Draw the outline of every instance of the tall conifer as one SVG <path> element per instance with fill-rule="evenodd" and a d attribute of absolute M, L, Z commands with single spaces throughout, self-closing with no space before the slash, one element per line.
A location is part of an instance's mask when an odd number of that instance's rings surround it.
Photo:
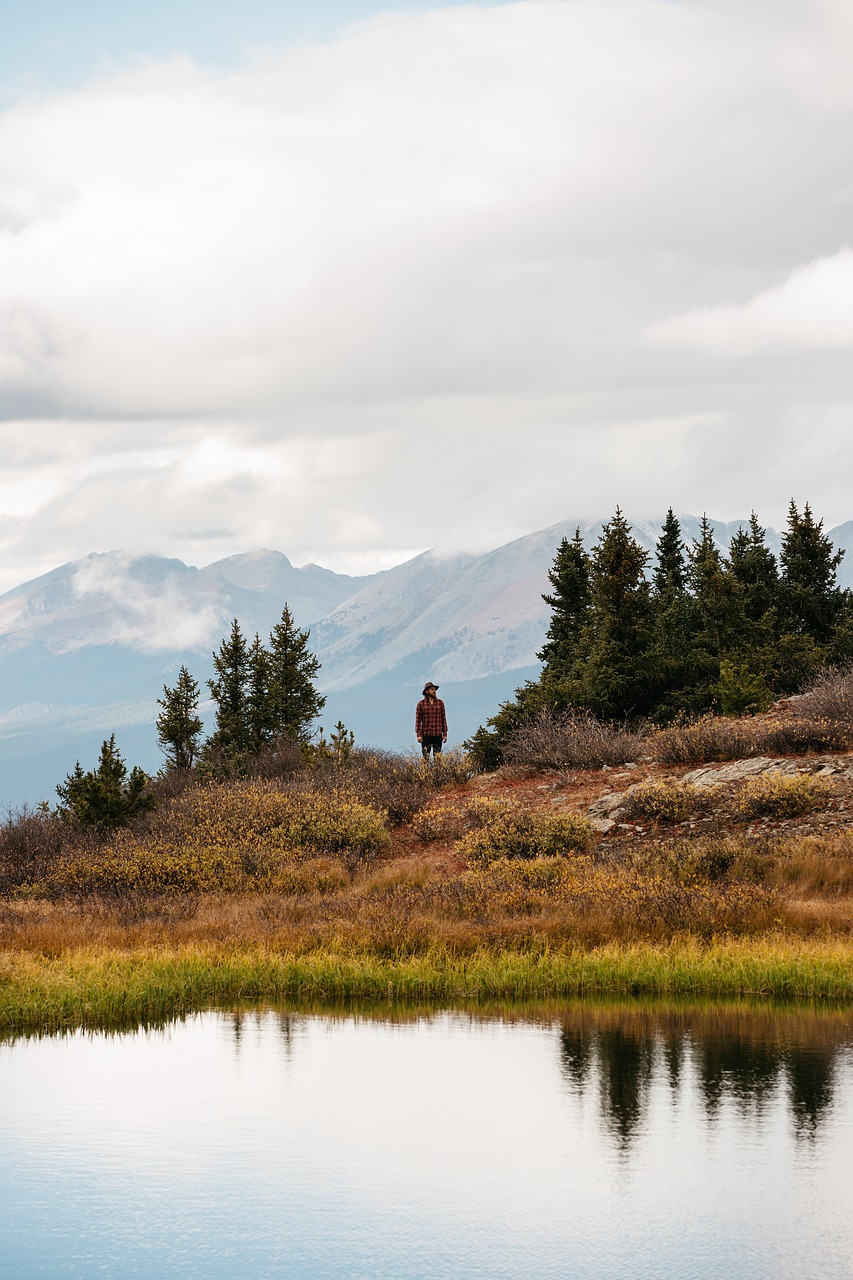
<path fill-rule="evenodd" d="M 670 597 L 684 593 L 686 586 L 685 546 L 682 540 L 680 523 L 670 506 L 661 529 L 661 534 L 656 545 L 656 562 L 653 574 L 653 583 L 655 594 L 659 597 Z"/>
<path fill-rule="evenodd" d="M 837 585 L 836 573 L 844 554 L 843 550 L 836 551 L 828 536 L 823 533 L 823 520 L 815 521 L 807 502 L 801 516 L 793 499 L 789 506 L 788 526 L 783 536 L 780 560 L 781 564 L 786 631 L 810 636 L 818 645 L 827 645 L 838 622 L 844 603 L 844 594 Z"/>
<path fill-rule="evenodd" d="M 216 728 L 212 744 L 222 748 L 228 753 L 240 752 L 250 749 L 250 732 L 248 710 L 248 690 L 250 663 L 246 642 L 238 622 L 235 617 L 228 638 L 222 642 L 219 650 L 213 656 L 215 676 L 207 682 L 216 706 Z"/>
<path fill-rule="evenodd" d="M 654 682 L 649 663 L 652 639 L 650 587 L 645 575 L 648 553 L 633 537 L 628 523 L 618 506 L 613 518 L 603 526 L 601 537 L 593 550 L 591 559 L 589 619 L 583 633 L 584 660 L 580 678 L 583 699 L 596 713 L 609 718 L 646 713 L 654 699 Z"/>
<path fill-rule="evenodd" d="M 198 683 L 190 674 L 186 666 L 182 664 L 174 689 L 164 686 L 163 697 L 157 701 L 162 710 L 155 722 L 160 746 L 164 753 L 169 768 L 181 770 L 192 768 L 199 753 L 203 723 L 199 715 L 200 689 Z"/>
<path fill-rule="evenodd" d="M 271 633 L 268 660 L 268 704 L 272 733 L 289 736 L 298 741 L 307 741 L 312 721 L 318 716 L 326 700 L 315 688 L 314 680 L 320 668 L 320 662 L 308 648 L 309 633 L 298 628 L 286 604 L 280 620 Z"/>
<path fill-rule="evenodd" d="M 548 575 L 554 594 L 543 594 L 543 599 L 550 607 L 552 611 L 545 645 L 537 656 L 542 661 L 549 676 L 559 680 L 571 677 L 578 657 L 579 642 L 589 607 L 590 559 L 583 545 L 579 527 L 572 540 L 562 539 Z"/>

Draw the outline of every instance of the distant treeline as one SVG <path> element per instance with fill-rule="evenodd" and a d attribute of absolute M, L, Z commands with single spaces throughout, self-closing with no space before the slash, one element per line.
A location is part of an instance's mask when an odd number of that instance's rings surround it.
<path fill-rule="evenodd" d="M 653 558 L 633 537 L 628 523 L 618 508 L 590 553 L 585 549 L 580 532 L 560 543 L 549 577 L 553 592 L 543 597 L 553 611 L 545 645 L 538 655 L 544 666 L 539 680 L 527 682 L 474 736 L 470 744 L 482 764 L 493 767 L 500 759 L 502 744 L 514 728 L 544 708 L 583 707 L 606 720 L 647 719 L 662 724 L 714 710 L 733 715 L 765 709 L 775 697 L 798 690 L 826 666 L 853 659 L 853 593 L 838 586 L 836 573 L 844 552 L 836 550 L 807 503 L 802 513 L 792 500 L 778 560 L 766 543 L 765 532 L 755 515 L 732 538 L 727 555 L 718 547 L 710 521 L 703 518 L 699 537 L 685 546 L 677 516 L 669 509 Z"/>

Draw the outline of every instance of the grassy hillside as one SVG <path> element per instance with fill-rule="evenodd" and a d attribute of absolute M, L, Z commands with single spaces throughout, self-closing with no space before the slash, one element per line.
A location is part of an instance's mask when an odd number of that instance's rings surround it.
<path fill-rule="evenodd" d="M 590 991 L 725 995 L 752 994 L 842 999 L 853 998 L 853 745 L 842 713 L 817 717 L 801 699 L 748 721 L 720 719 L 657 734 L 627 736 L 596 726 L 598 746 L 577 747 L 590 722 L 553 726 L 545 765 L 542 741 L 519 743 L 517 761 L 492 774 L 473 774 L 465 757 L 454 753 L 432 770 L 415 758 L 355 750 L 348 758 L 268 763 L 266 775 L 244 780 L 171 779 L 160 783 L 155 809 L 130 828 L 108 834 L 81 830 L 55 815 L 40 812 L 8 820 L 0 836 L 0 1027 L 126 1021 L 241 999 L 298 998 L 490 999 L 551 997 Z M 608 743 L 616 762 L 601 761 Z"/>

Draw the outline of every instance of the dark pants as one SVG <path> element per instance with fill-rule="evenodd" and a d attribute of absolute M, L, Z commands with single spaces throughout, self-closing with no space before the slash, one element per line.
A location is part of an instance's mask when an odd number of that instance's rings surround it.
<path fill-rule="evenodd" d="M 422 740 L 422 753 L 424 758 L 428 760 L 431 750 L 435 756 L 442 752 L 442 735 L 423 735 Z"/>

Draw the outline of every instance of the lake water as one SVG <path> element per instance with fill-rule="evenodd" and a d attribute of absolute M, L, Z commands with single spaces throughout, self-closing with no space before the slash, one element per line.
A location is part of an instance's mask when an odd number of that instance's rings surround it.
<path fill-rule="evenodd" d="M 853 1026 L 848 1013 L 576 1004 L 488 1016 L 458 1013 L 382 1016 L 208 1013 L 157 1031 L 23 1039 L 0 1045 L 0 1275 L 6 1280 L 39 1277 L 296 1277 L 389 1280 L 492 1277 L 687 1280 L 696 1277 L 842 1280 L 853 1274 Z"/>

